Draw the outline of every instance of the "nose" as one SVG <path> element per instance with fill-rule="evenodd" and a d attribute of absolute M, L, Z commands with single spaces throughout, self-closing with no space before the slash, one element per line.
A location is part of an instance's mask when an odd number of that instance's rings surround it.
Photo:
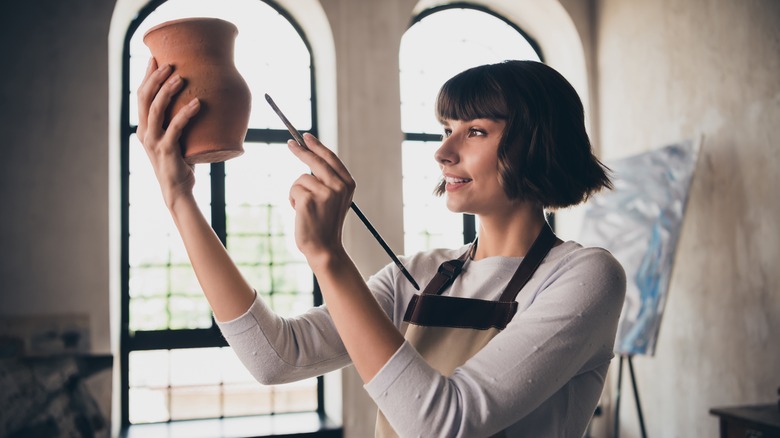
<path fill-rule="evenodd" d="M 442 142 L 439 148 L 435 151 L 434 156 L 435 160 L 441 165 L 449 164 L 453 164 L 458 162 L 458 158 L 456 144 L 454 136 L 450 135 L 451 136 L 443 138 Z"/>

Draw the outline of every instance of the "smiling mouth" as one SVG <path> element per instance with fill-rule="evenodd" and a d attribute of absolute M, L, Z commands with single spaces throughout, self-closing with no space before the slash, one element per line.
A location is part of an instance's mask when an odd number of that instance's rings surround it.
<path fill-rule="evenodd" d="M 444 181 L 445 183 L 443 188 L 447 192 L 453 192 L 460 189 L 473 180 L 466 178 L 444 177 Z"/>
<path fill-rule="evenodd" d="M 461 184 L 466 183 L 471 181 L 471 179 L 465 178 L 445 177 L 444 179 L 447 184 Z"/>

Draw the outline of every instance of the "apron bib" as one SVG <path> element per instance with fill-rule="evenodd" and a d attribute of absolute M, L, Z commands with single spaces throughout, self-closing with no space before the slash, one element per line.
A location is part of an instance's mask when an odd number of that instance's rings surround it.
<path fill-rule="evenodd" d="M 462 365 L 479 351 L 510 322 L 517 311 L 518 305 L 515 299 L 558 239 L 546 223 L 509 282 L 498 301 L 446 296 L 442 294 L 455 280 L 474 249 L 474 245 L 457 259 L 444 262 L 421 294 L 413 296 L 407 308 L 401 330 L 405 338 L 431 366 L 445 376 L 451 375 L 457 367 Z M 398 437 L 380 410 L 377 415 L 375 437 L 394 438 Z M 505 437 L 503 430 L 492 437 Z"/>

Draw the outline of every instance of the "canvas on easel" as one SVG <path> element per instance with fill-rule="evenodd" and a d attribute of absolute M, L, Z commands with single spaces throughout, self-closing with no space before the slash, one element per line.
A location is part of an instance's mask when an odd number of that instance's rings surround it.
<path fill-rule="evenodd" d="M 666 301 L 690 187 L 702 142 L 698 140 L 681 142 L 605 164 L 613 171 L 614 189 L 594 195 L 586 204 L 580 241 L 583 245 L 602 247 L 610 251 L 625 269 L 627 281 L 626 295 L 618 327 L 615 350 L 620 357 L 618 373 L 618 386 L 615 401 L 615 437 L 618 433 L 620 391 L 624 359 L 627 359 L 643 437 L 645 436 L 644 424 L 631 358 L 637 354 L 653 356 Z"/>
<path fill-rule="evenodd" d="M 594 195 L 587 203 L 580 240 L 583 245 L 603 247 L 611 252 L 624 267 L 627 279 L 626 297 L 618 328 L 615 351 L 622 354 L 653 355 L 667 297 L 677 244 L 682 226 L 685 209 L 701 142 L 686 141 L 605 164 L 613 171 L 614 189 Z"/>

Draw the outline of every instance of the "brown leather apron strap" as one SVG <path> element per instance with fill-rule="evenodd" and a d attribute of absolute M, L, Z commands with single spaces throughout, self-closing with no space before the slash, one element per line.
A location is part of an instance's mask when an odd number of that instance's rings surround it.
<path fill-rule="evenodd" d="M 502 294 L 499 301 L 504 302 L 512 302 L 531 277 L 558 239 L 546 222 L 540 233 L 537 237 Z M 474 249 L 475 242 L 459 258 L 447 261 L 441 264 L 435 276 L 427 285 L 422 293 L 440 295 L 451 286 L 457 276 L 461 273 L 464 263 Z"/>
<path fill-rule="evenodd" d="M 558 240 L 549 225 L 545 224 L 518 268 L 499 299 L 500 302 L 513 302 L 520 291 L 528 282 L 543 260 Z"/>

